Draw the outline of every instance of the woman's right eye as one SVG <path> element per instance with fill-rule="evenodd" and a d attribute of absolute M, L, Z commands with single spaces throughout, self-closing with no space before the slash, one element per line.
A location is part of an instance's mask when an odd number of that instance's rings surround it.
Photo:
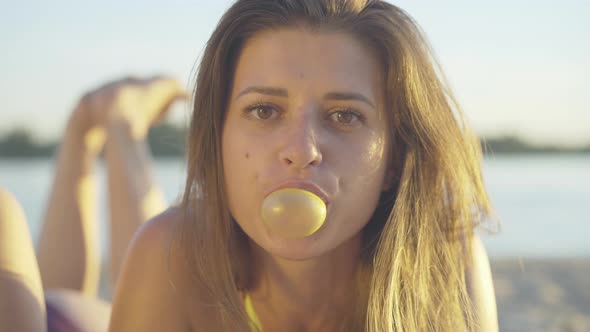
<path fill-rule="evenodd" d="M 270 105 L 258 104 L 247 108 L 246 110 L 247 114 L 257 119 L 262 120 L 268 120 L 270 119 L 278 113 L 275 108 Z"/>

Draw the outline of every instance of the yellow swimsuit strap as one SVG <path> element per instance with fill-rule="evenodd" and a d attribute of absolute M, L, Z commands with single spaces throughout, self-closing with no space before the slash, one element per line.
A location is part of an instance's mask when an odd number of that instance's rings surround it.
<path fill-rule="evenodd" d="M 252 330 L 254 331 L 261 332 L 263 331 L 262 326 L 258 317 L 254 309 L 250 295 L 247 291 L 245 295 L 244 301 L 245 309 L 250 319 L 250 325 Z"/>

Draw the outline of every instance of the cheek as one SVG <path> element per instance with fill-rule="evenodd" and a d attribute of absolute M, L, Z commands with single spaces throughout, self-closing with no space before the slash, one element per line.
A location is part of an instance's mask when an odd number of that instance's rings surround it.
<path fill-rule="evenodd" d="M 234 117 L 228 118 L 224 132 L 222 141 L 224 166 L 226 178 L 231 185 L 236 185 L 231 181 L 238 181 L 242 185 L 246 184 L 242 181 L 250 181 L 248 184 L 253 184 L 251 181 L 256 180 L 259 176 L 260 167 L 268 157 L 268 145 L 270 140 L 266 136 L 256 135 L 239 119 Z"/>
<path fill-rule="evenodd" d="M 348 222 L 353 229 L 359 229 L 368 222 L 377 205 L 383 189 L 387 157 L 386 152 L 386 142 L 385 137 L 376 136 L 366 140 L 359 140 L 358 143 L 364 143 L 355 146 L 355 148 L 348 150 L 349 155 L 340 176 L 340 187 L 342 194 L 339 204 L 339 208 L 338 217 L 342 218 Z"/>
<path fill-rule="evenodd" d="M 386 156 L 386 149 L 385 138 L 379 137 L 370 141 L 367 148 L 361 156 L 363 163 L 370 175 L 376 173 L 382 172 L 385 166 Z"/>
<path fill-rule="evenodd" d="M 248 140 L 243 137 L 238 130 L 224 132 L 222 144 L 223 149 L 223 162 L 226 190 L 228 197 L 229 208 L 233 217 L 241 224 L 245 221 L 256 217 L 258 203 L 256 200 L 258 196 L 257 191 L 257 186 L 258 172 L 256 167 L 257 155 L 259 155 L 254 147 L 248 144 Z"/>
<path fill-rule="evenodd" d="M 359 144 L 356 149 L 350 149 L 348 153 L 353 154 L 348 158 L 351 162 L 349 163 L 350 171 L 353 176 L 347 177 L 355 182 L 363 183 L 367 185 L 371 184 L 380 183 L 383 179 L 386 166 L 386 142 L 385 137 L 374 135 L 365 140 L 362 140 L 362 144 Z"/>
<path fill-rule="evenodd" d="M 252 178 L 255 170 L 253 163 L 254 152 L 239 139 L 235 139 L 235 137 L 227 137 L 227 139 L 224 143 L 223 154 L 224 173 L 228 189 L 234 189 L 234 187 L 238 187 L 245 184 L 244 182 Z"/>

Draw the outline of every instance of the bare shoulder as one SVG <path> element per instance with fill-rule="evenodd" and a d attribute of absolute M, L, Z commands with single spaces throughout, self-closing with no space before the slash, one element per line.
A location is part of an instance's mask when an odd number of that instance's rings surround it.
<path fill-rule="evenodd" d="M 477 316 L 479 327 L 478 331 L 498 331 L 498 325 L 497 310 L 491 270 L 488 256 L 482 241 L 478 235 L 473 235 L 470 242 L 473 260 L 466 272 L 466 277 L 468 284 L 468 289 L 475 308 L 475 312 Z"/>
<path fill-rule="evenodd" d="M 114 331 L 177 331 L 190 330 L 190 319 L 176 288 L 181 278 L 177 265 L 181 260 L 175 252 L 171 250 L 174 233 L 178 223 L 182 222 L 183 214 L 179 208 L 171 208 L 142 225 L 130 244 L 116 291 L 109 330 Z"/>
<path fill-rule="evenodd" d="M 150 247 L 154 247 L 153 244 L 161 244 L 163 247 L 155 246 L 156 248 L 163 249 L 165 247 L 169 247 L 174 231 L 179 224 L 183 221 L 184 215 L 181 209 L 177 207 L 171 207 L 163 212 L 144 223 L 138 230 L 132 241 L 132 244 L 138 244 L 138 245 L 146 243 Z"/>
<path fill-rule="evenodd" d="M 131 242 L 118 284 L 112 310 L 109 331 L 217 331 L 221 320 L 218 313 L 206 298 L 203 285 L 195 279 L 181 249 L 177 244 L 180 224 L 187 222 L 184 211 L 179 208 L 170 208 L 142 225 Z"/>

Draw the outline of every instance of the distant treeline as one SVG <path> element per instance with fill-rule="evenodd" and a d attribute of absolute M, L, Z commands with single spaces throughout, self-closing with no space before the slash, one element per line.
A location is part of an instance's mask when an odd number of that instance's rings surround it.
<path fill-rule="evenodd" d="M 36 141 L 31 132 L 25 129 L 16 129 L 0 136 L 0 158 L 27 158 L 50 157 L 54 154 L 59 142 L 41 143 Z M 483 138 L 481 140 L 484 154 L 539 154 L 543 153 L 560 154 L 577 154 L 590 153 L 590 143 L 584 147 L 575 148 L 556 146 L 543 146 L 533 145 L 513 136 L 505 136 L 507 137 Z M 185 129 L 179 127 L 168 123 L 164 123 L 152 128 L 148 135 L 148 143 L 154 156 L 158 158 L 175 157 L 179 157 L 183 155 L 185 151 Z"/>
<path fill-rule="evenodd" d="M 0 158 L 43 158 L 53 156 L 60 142 L 55 142 L 41 143 L 36 140 L 31 132 L 25 129 L 19 128 L 0 136 Z M 155 157 L 178 157 L 184 155 L 185 130 L 173 125 L 164 123 L 151 128 L 148 134 L 148 143 L 152 152 Z"/>

